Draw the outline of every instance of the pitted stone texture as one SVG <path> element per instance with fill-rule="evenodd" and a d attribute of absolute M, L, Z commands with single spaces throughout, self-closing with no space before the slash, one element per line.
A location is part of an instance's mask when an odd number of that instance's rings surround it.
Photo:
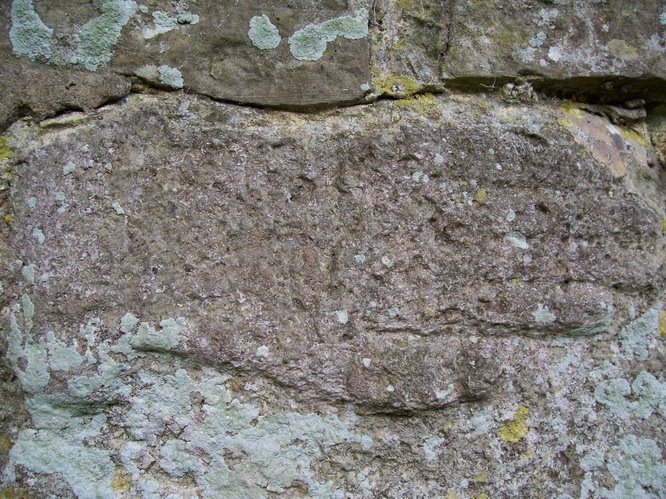
<path fill-rule="evenodd" d="M 429 120 L 389 103 L 313 117 L 238 108 L 186 97 L 137 97 L 103 110 L 78 126 L 22 132 L 19 176 L 12 200 L 17 221 L 13 244 L 22 260 L 50 277 L 36 285 L 34 300 L 41 324 L 77 324 L 87 315 L 113 320 L 119 309 L 143 316 L 184 316 L 194 332 L 180 352 L 188 357 L 258 372 L 298 391 L 298 398 L 307 401 L 352 402 L 362 410 L 385 411 L 437 408 L 455 401 L 483 398 L 496 383 L 506 365 L 520 363 L 520 353 L 506 347 L 506 339 L 516 336 L 590 335 L 615 331 L 627 318 L 627 303 L 640 309 L 655 302 L 664 286 L 662 215 L 579 146 L 551 107 L 508 106 L 476 97 L 436 102 L 437 117 Z M 33 209 L 27 201 L 32 195 L 40 200 Z M 32 236 L 36 228 L 43 232 L 43 242 Z M 347 311 L 346 321 L 339 321 L 340 310 Z"/>

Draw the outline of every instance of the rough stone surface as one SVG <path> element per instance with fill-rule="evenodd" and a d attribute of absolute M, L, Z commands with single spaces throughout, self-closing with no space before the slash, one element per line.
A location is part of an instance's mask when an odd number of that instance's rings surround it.
<path fill-rule="evenodd" d="M 434 497 L 487 499 L 491 497 L 663 497 L 666 487 L 665 262 L 666 254 L 664 60 L 665 7 L 661 2 L 478 2 L 474 1 L 172 2 L 16 0 L 0 4 L 0 70 L 7 85 L 0 106 L 0 343 L 0 497 L 231 497 Z"/>

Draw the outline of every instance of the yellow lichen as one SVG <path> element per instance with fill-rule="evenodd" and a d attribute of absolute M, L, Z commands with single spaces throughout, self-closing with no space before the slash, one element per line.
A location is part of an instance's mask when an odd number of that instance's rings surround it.
<path fill-rule="evenodd" d="M 557 118 L 557 123 L 561 126 L 565 128 L 569 128 L 573 125 L 571 121 L 566 118 L 562 116 Z"/>
<path fill-rule="evenodd" d="M 478 189 L 474 195 L 474 199 L 477 203 L 481 204 L 485 204 L 487 201 L 487 191 L 484 189 Z"/>
<path fill-rule="evenodd" d="M 637 131 L 621 127 L 619 129 L 621 134 L 625 140 L 630 140 L 634 142 L 643 147 L 647 147 L 650 145 L 648 139 L 639 133 Z"/>
<path fill-rule="evenodd" d="M 524 439 L 529 431 L 528 418 L 529 420 L 529 409 L 524 406 L 520 406 L 516 411 L 512 420 L 500 427 L 499 432 L 499 436 L 502 441 L 512 444 L 515 444 Z"/>
<path fill-rule="evenodd" d="M 666 218 L 665 218 L 663 219 L 662 220 L 662 234 L 666 236 Z"/>
<path fill-rule="evenodd" d="M 627 60 L 632 60 L 638 58 L 638 53 L 636 49 L 623 40 L 619 39 L 613 39 L 608 42 L 608 47 L 612 55 L 615 57 Z"/>
<path fill-rule="evenodd" d="M 4 454 L 8 453 L 11 448 L 13 444 L 11 437 L 4 435 L 5 436 L 0 436 L 0 454 Z"/>
<path fill-rule="evenodd" d="M 482 493 L 477 496 L 476 495 L 476 499 L 489 499 L 489 497 L 486 493 Z"/>
<path fill-rule="evenodd" d="M 27 499 L 30 497 L 27 491 L 21 488 L 8 487 L 6 488 L 0 488 L 0 499 Z"/>
<path fill-rule="evenodd" d="M 397 0 L 397 2 L 398 6 L 402 9 L 412 9 L 416 7 L 417 3 L 413 0 Z"/>
<path fill-rule="evenodd" d="M 114 476 L 111 483 L 112 489 L 116 492 L 129 492 L 131 488 L 131 478 L 119 468 L 116 468 Z"/>
<path fill-rule="evenodd" d="M 571 102 L 564 103 L 560 107 L 560 111 L 565 114 L 578 118 L 583 118 L 586 114 L 581 103 Z"/>
<path fill-rule="evenodd" d="M 489 474 L 486 472 L 482 472 L 472 478 L 471 481 L 475 483 L 482 483 L 487 482 L 489 478 Z"/>
<path fill-rule="evenodd" d="M 418 92 L 420 88 L 417 82 L 411 78 L 400 76 L 392 76 L 390 77 L 376 77 L 373 81 L 373 85 L 377 92 L 382 95 L 386 95 L 390 97 L 401 98 L 411 97 Z"/>
<path fill-rule="evenodd" d="M 665 337 L 666 337 L 666 311 L 662 309 L 659 313 L 658 330 L 660 336 Z"/>
<path fill-rule="evenodd" d="M 12 214 L 5 214 L 2 218 L 7 225 L 12 225 L 15 221 L 15 216 Z"/>
<path fill-rule="evenodd" d="M 416 95 L 412 97 L 398 100 L 397 106 L 403 109 L 410 109 L 422 115 L 427 116 L 432 115 L 437 109 L 437 100 L 435 96 L 431 94 L 424 94 L 420 95 Z"/>

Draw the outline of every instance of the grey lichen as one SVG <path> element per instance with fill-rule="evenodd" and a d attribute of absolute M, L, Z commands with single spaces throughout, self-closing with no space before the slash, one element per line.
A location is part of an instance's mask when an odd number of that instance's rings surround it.
<path fill-rule="evenodd" d="M 18 56 L 25 55 L 32 60 L 63 66 L 80 66 L 90 71 L 95 71 L 100 67 L 109 63 L 123 28 L 136 11 L 137 7 L 133 0 L 101 0 L 94 3 L 101 14 L 90 20 L 78 29 L 69 43 L 62 43 L 51 28 L 44 23 L 37 12 L 32 0 L 14 0 L 12 6 L 10 38 L 14 55 Z"/>
<path fill-rule="evenodd" d="M 368 10 L 360 9 L 355 16 L 344 16 L 326 21 L 320 24 L 310 24 L 295 32 L 289 39 L 290 51 L 294 58 L 305 61 L 315 61 L 320 59 L 324 54 L 327 48 L 327 44 L 339 37 L 352 40 L 362 39 L 368 35 Z"/>
<path fill-rule="evenodd" d="M 269 18 L 265 15 L 258 16 L 254 16 L 250 21 L 248 35 L 254 46 L 261 50 L 269 50 L 277 48 L 281 41 L 281 37 L 278 28 L 272 24 Z"/>

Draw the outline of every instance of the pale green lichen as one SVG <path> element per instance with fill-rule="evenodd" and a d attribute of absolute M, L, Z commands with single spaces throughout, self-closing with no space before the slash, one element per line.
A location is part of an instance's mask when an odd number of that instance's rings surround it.
<path fill-rule="evenodd" d="M 47 335 L 47 345 L 49 353 L 49 364 L 52 370 L 57 371 L 70 371 L 79 368 L 83 363 L 83 359 L 78 350 L 76 342 L 72 345 L 68 345 L 55 337 L 55 333 L 49 332 Z"/>
<path fill-rule="evenodd" d="M 38 243 L 39 244 L 43 244 L 45 241 L 45 236 L 42 230 L 38 228 L 34 228 L 31 235 Z"/>
<path fill-rule="evenodd" d="M 25 55 L 33 60 L 64 66 L 80 66 L 92 72 L 110 61 L 123 28 L 136 11 L 136 3 L 132 0 L 101 0 L 94 3 L 101 14 L 87 22 L 75 32 L 71 43 L 63 44 L 60 38 L 55 35 L 54 31 L 43 22 L 36 10 L 32 0 L 14 0 L 12 7 L 12 26 L 10 30 L 10 36 L 13 52 L 16 56 Z"/>
<path fill-rule="evenodd" d="M 589 472 L 593 471 L 602 467 L 604 463 L 604 453 L 598 449 L 594 449 L 580 460 L 580 467 L 585 471 Z"/>
<path fill-rule="evenodd" d="M 392 307 L 387 310 L 389 317 L 394 318 L 399 317 L 401 314 L 400 309 L 397 307 Z"/>
<path fill-rule="evenodd" d="M 556 321 L 556 316 L 549 310 L 548 305 L 538 304 L 537 309 L 532 312 L 532 315 L 536 323 L 543 325 L 551 324 Z"/>
<path fill-rule="evenodd" d="M 636 320 L 624 327 L 621 331 L 619 335 L 622 351 L 630 359 L 636 358 L 639 360 L 646 360 L 648 356 L 650 347 L 655 343 L 658 336 L 659 316 L 659 312 L 657 308 L 652 308 Z"/>
<path fill-rule="evenodd" d="M 87 416 L 68 414 L 66 426 L 62 428 L 48 428 L 23 430 L 9 454 L 12 471 L 15 466 L 22 466 L 36 473 L 61 473 L 77 497 L 87 498 L 98 497 L 114 497 L 111 484 L 115 469 L 109 451 L 85 445 L 84 440 L 98 436 L 104 427 L 107 418 L 103 415 Z"/>
<path fill-rule="evenodd" d="M 32 0 L 13 0 L 11 15 L 12 25 L 10 31 L 10 39 L 12 43 L 13 54 L 17 56 L 24 55 L 28 56 L 32 60 L 38 60 L 44 62 L 48 62 L 52 56 L 53 50 L 53 30 L 44 24 L 36 11 Z"/>
<path fill-rule="evenodd" d="M 632 416 L 647 419 L 656 411 L 666 418 L 666 384 L 660 381 L 653 375 L 647 371 L 643 371 L 636 376 L 631 386 L 625 378 L 615 378 L 601 382 L 596 386 L 594 394 L 596 401 L 608 407 L 612 414 L 626 421 Z"/>
<path fill-rule="evenodd" d="M 155 11 L 152 15 L 154 23 L 154 27 L 148 27 L 143 30 L 143 35 L 146 40 L 151 39 L 157 36 L 171 31 L 182 25 L 194 25 L 199 23 L 200 19 L 198 15 L 190 13 L 184 13 L 173 16 L 161 11 Z"/>
<path fill-rule="evenodd" d="M 344 310 L 339 310 L 335 311 L 336 319 L 339 324 L 344 325 L 348 323 L 349 317 L 348 311 L 343 309 Z"/>
<path fill-rule="evenodd" d="M 31 264 L 32 265 L 27 265 L 22 268 L 21 272 L 24 279 L 28 284 L 33 285 L 34 285 L 35 281 L 35 266 Z"/>
<path fill-rule="evenodd" d="M 107 64 L 110 60 L 123 28 L 136 11 L 136 3 L 131 0 L 113 0 L 97 2 L 101 15 L 89 21 L 74 35 L 77 44 L 72 63 L 81 65 L 90 71 L 94 71 L 99 67 Z"/>
<path fill-rule="evenodd" d="M 640 438 L 634 435 L 629 435 L 622 440 L 616 449 L 606 458 L 609 463 L 606 467 L 615 481 L 615 486 L 613 490 L 603 488 L 598 491 L 598 497 L 610 499 L 639 498 L 658 498 L 666 488 L 666 466 L 662 461 L 662 452 L 655 441 L 650 439 Z"/>
<path fill-rule="evenodd" d="M 114 210 L 117 215 L 124 215 L 125 213 L 125 211 L 122 206 L 118 202 L 114 202 L 112 205 L 112 209 Z"/>
<path fill-rule="evenodd" d="M 135 336 L 131 338 L 129 342 L 132 347 L 138 350 L 151 350 L 168 351 L 172 350 L 181 343 L 182 339 L 181 334 L 187 325 L 184 318 L 173 319 L 169 318 L 160 322 L 160 330 L 156 330 L 148 322 L 142 322 L 139 326 Z"/>
<path fill-rule="evenodd" d="M 75 172 L 77 168 L 76 164 L 72 161 L 68 161 L 63 167 L 63 175 L 68 175 Z"/>
<path fill-rule="evenodd" d="M 446 441 L 440 437 L 430 437 L 424 442 L 423 447 L 424 455 L 427 463 L 431 464 L 436 461 L 441 452 L 438 448 Z"/>
<path fill-rule="evenodd" d="M 505 236 L 505 240 L 511 244 L 515 247 L 520 249 L 525 250 L 529 249 L 529 245 L 524 235 L 518 232 L 511 232 Z"/>
<path fill-rule="evenodd" d="M 360 9 L 355 16 L 345 16 L 326 21 L 320 24 L 311 24 L 295 32 L 289 39 L 290 52 L 296 60 L 315 61 L 322 58 L 327 48 L 327 44 L 339 37 L 353 40 L 362 39 L 368 35 L 368 12 L 364 9 Z"/>
<path fill-rule="evenodd" d="M 171 67 L 166 65 L 163 65 L 158 68 L 159 78 L 160 83 L 170 88 L 175 89 L 179 89 L 183 88 L 184 84 L 184 80 L 180 71 L 176 68 Z"/>
<path fill-rule="evenodd" d="M 75 337 L 68 344 L 51 332 L 38 342 L 20 324 L 21 305 L 12 308 L 8 356 L 25 390 L 32 394 L 26 404 L 35 428 L 22 431 L 10 453 L 6 476 L 13 481 L 16 465 L 37 473 L 61 474 L 77 497 L 116 497 L 120 475 L 123 491 L 131 496 L 164 497 L 164 476 L 193 478 L 203 498 L 266 497 L 270 494 L 285 492 L 296 480 L 308 486 L 308 495 L 315 497 L 343 496 L 344 491 L 336 489 L 331 482 L 321 483 L 315 478 L 311 463 L 322 458 L 332 446 L 343 443 L 356 444 L 367 450 L 373 445 L 370 438 L 350 431 L 355 418 L 292 413 L 262 414 L 258 408 L 238 400 L 226 386 L 228 376 L 209 368 L 196 368 L 196 375 L 181 367 L 177 360 L 161 364 L 175 367 L 152 372 L 145 361 L 158 355 L 144 350 L 169 350 L 183 343 L 184 319 L 166 319 L 160 322 L 160 330 L 128 313 L 118 321 L 119 337 L 96 344 L 103 322 L 93 318 L 79 329 L 78 336 L 88 344 L 84 356 Z M 108 437 L 106 422 L 110 417 L 113 413 L 114 425 L 127 431 L 133 439 L 121 443 L 117 455 L 98 443 Z M 49 385 L 49 370 L 79 374 L 67 380 L 68 392 L 63 393 Z M 160 478 L 140 465 L 155 458 Z M 23 310 L 23 315 L 32 317 L 34 310 Z M 117 405 L 117 400 L 131 400 L 130 404 Z M 193 407 L 194 395 L 202 402 Z"/>
<path fill-rule="evenodd" d="M 269 18 L 265 15 L 261 15 L 259 16 L 255 16 L 250 20 L 249 27 L 248 36 L 255 47 L 261 50 L 269 50 L 277 48 L 281 41 L 281 37 L 278 28 L 272 24 Z"/>
<path fill-rule="evenodd" d="M 128 334 L 134 332 L 137 326 L 139 325 L 140 321 L 137 317 L 130 313 L 126 313 L 121 319 L 120 324 L 120 328 L 121 332 Z"/>
<path fill-rule="evenodd" d="M 354 260 L 357 264 L 361 264 L 365 263 L 366 259 L 366 257 L 364 254 L 360 253 L 355 255 L 354 256 Z"/>

